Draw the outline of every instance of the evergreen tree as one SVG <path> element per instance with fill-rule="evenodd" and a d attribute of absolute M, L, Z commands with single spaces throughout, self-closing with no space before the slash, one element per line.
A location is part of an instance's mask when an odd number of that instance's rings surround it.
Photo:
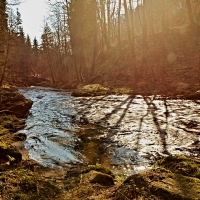
<path fill-rule="evenodd" d="M 32 47 L 33 51 L 33 65 L 36 77 L 37 75 L 38 77 L 39 71 L 38 66 L 39 52 L 39 47 L 38 42 L 36 38 L 36 36 L 33 41 L 33 49 Z"/>
<path fill-rule="evenodd" d="M 43 51 L 48 53 L 49 52 L 50 52 L 52 48 L 53 50 L 53 34 L 48 24 L 46 22 L 44 29 L 44 31 L 41 37 L 42 41 L 42 45 Z"/>
<path fill-rule="evenodd" d="M 26 42 L 25 33 L 24 35 L 23 27 L 20 27 L 19 29 L 19 33 L 17 34 L 19 39 L 20 39 L 19 42 L 22 43 L 23 46 Z"/>
<path fill-rule="evenodd" d="M 52 53 L 53 53 L 54 41 L 53 37 L 53 33 L 52 33 L 50 28 L 46 22 L 44 29 L 44 31 L 41 37 L 42 39 L 42 48 L 43 52 L 46 62 L 46 64 L 50 71 L 50 75 L 51 77 L 52 83 L 55 83 L 55 79 L 53 71 L 53 57 L 54 57 Z"/>
<path fill-rule="evenodd" d="M 31 41 L 29 35 L 27 35 L 26 40 L 26 45 L 30 50 L 31 48 Z"/>
<path fill-rule="evenodd" d="M 21 34 L 20 33 L 22 28 L 22 23 L 21 14 L 18 9 L 17 7 L 17 14 L 16 19 L 17 33 Z"/>
<path fill-rule="evenodd" d="M 39 47 L 38 42 L 36 38 L 36 36 L 33 41 L 33 51 L 36 52 L 38 51 L 38 45 Z"/>

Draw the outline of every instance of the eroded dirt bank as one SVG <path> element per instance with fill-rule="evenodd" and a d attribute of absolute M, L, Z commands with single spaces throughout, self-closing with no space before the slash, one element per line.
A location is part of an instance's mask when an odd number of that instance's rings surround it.
<path fill-rule="evenodd" d="M 21 162 L 22 157 L 11 145 L 11 143 L 18 141 L 24 140 L 26 139 L 26 135 L 20 134 L 14 134 L 19 130 L 25 128 L 25 122 L 24 118 L 26 118 L 32 105 L 32 101 L 27 99 L 22 95 L 15 90 L 13 89 L 0 89 L 0 141 L 1 139 L 0 146 L 0 154 L 1 156 L 0 163 L 3 163 L 8 161 L 17 162 Z"/>

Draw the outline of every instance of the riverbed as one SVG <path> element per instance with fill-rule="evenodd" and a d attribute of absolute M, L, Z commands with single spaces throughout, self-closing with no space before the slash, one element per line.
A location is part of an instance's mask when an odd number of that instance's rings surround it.
<path fill-rule="evenodd" d="M 26 133 L 27 137 L 25 143 L 25 147 L 29 152 L 29 157 L 48 167 L 61 169 L 65 166 L 82 165 L 101 165 L 107 167 L 116 172 L 128 174 L 132 174 L 150 168 L 155 161 L 160 158 L 172 154 L 180 154 L 192 157 L 200 158 L 200 100 L 195 101 L 180 99 L 170 99 L 159 96 L 149 96 L 145 97 L 138 95 L 133 96 L 127 95 L 112 95 L 92 97 L 72 97 L 69 91 L 50 88 L 38 87 L 31 87 L 18 90 L 26 97 L 30 99 L 34 102 L 29 115 L 26 121 L 26 129 L 19 131 Z"/>

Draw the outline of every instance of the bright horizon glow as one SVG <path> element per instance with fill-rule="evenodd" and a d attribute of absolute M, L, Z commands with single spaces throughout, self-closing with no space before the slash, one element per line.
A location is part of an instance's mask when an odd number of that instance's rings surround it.
<path fill-rule="evenodd" d="M 21 3 L 15 7 L 18 8 L 21 15 L 22 22 L 22 26 L 26 37 L 28 33 L 31 40 L 31 42 L 32 44 L 35 37 L 36 37 L 39 43 L 41 43 L 41 36 L 43 32 L 43 29 L 45 21 L 45 17 L 48 17 L 49 10 L 49 7 L 47 3 L 48 0 L 21 0 Z M 133 1 L 134 5 L 135 8 L 136 6 L 136 1 L 137 0 Z M 122 9 L 123 11 L 123 6 Z"/>
<path fill-rule="evenodd" d="M 15 7 L 18 8 L 21 15 L 23 29 L 26 37 L 27 33 L 30 37 L 31 41 L 32 44 L 34 39 L 35 38 L 35 36 L 40 44 L 41 39 L 41 36 L 43 32 L 44 22 L 45 16 L 47 16 L 48 10 L 48 6 L 46 2 L 46 0 L 25 0 L 20 3 L 20 4 Z"/>

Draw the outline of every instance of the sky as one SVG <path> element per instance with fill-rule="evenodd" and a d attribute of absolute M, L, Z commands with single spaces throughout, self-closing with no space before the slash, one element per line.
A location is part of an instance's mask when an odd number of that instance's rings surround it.
<path fill-rule="evenodd" d="M 41 40 L 41 36 L 43 31 L 45 15 L 47 15 L 48 10 L 48 6 L 47 3 L 44 3 L 48 0 L 22 0 L 20 1 L 23 2 L 16 6 L 21 14 L 22 21 L 22 25 L 26 36 L 27 34 L 31 37 L 30 38 L 32 42 L 35 36 L 39 42 Z"/>
<path fill-rule="evenodd" d="M 34 39 L 35 36 L 40 43 L 41 41 L 41 36 L 43 32 L 44 22 L 45 16 L 47 16 L 48 10 L 48 5 L 46 2 L 49 0 L 20 0 L 21 2 L 20 4 L 15 7 L 18 8 L 21 15 L 22 21 L 23 30 L 24 30 L 26 36 L 28 34 L 31 40 L 32 43 Z"/>

